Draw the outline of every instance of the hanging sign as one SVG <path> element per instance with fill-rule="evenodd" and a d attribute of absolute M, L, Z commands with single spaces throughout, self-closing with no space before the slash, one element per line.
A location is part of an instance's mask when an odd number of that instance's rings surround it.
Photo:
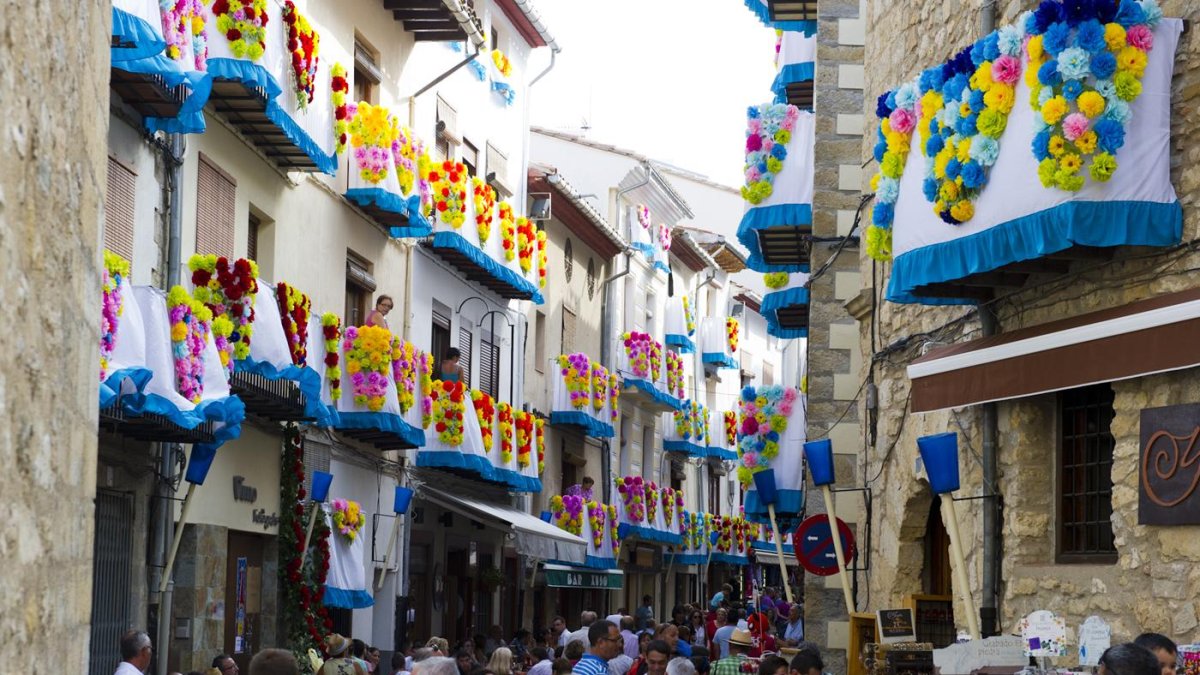
<path fill-rule="evenodd" d="M 805 570 L 817 576 L 830 576 L 838 573 L 838 565 L 834 549 L 831 531 L 828 518 L 824 513 L 805 519 L 793 535 L 793 545 L 797 559 Z M 845 560 L 843 562 L 848 565 L 854 557 L 856 552 L 854 535 L 847 524 L 839 518 L 838 525 Z"/>
<path fill-rule="evenodd" d="M 1140 424 L 1139 489 L 1138 523 L 1145 525 L 1175 525 L 1200 524 L 1200 444 L 1200 404 L 1185 404 L 1141 410 Z"/>

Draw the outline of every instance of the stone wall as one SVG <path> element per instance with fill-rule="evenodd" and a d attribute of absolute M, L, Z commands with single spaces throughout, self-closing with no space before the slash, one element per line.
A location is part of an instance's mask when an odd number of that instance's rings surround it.
<path fill-rule="evenodd" d="M 999 491 L 1004 497 L 1000 630 L 1010 632 L 1020 617 L 1036 609 L 1052 609 L 1076 626 L 1089 614 L 1099 614 L 1114 625 L 1114 640 L 1127 640 L 1143 630 L 1161 631 L 1179 641 L 1197 641 L 1197 599 L 1200 589 L 1200 527 L 1145 527 L 1136 524 L 1139 412 L 1144 408 L 1200 400 L 1194 370 L 1115 383 L 1113 526 L 1119 560 L 1113 565 L 1056 565 L 1055 533 L 1057 398 L 1053 393 L 999 404 Z M 864 280 L 876 274 L 877 313 L 859 324 L 864 376 L 872 370 L 879 385 L 877 439 L 864 458 L 875 501 L 869 589 L 871 608 L 893 605 L 907 594 L 922 591 L 925 525 L 931 496 L 926 484 L 914 476 L 917 436 L 944 431 L 959 431 L 964 496 L 993 491 L 981 484 L 978 407 L 923 414 L 908 413 L 909 382 L 904 368 L 930 344 L 960 342 L 980 336 L 974 310 L 890 304 L 881 300 L 891 267 L 861 257 Z M 1033 283 L 993 305 L 1003 332 L 1196 286 L 1200 256 L 1190 248 L 1172 250 L 1123 248 L 1109 261 L 1076 264 L 1066 277 Z M 862 149 L 865 160 L 874 142 L 873 100 L 881 93 L 950 55 L 980 35 L 977 6 L 904 0 L 871 0 L 868 7 L 866 92 L 867 120 Z M 1200 91 L 1200 40 L 1193 29 L 1180 38 L 1172 90 L 1172 179 L 1184 208 L 1184 242 L 1200 235 L 1200 214 L 1194 207 L 1200 182 L 1200 130 L 1197 126 Z M 970 584 L 978 605 L 981 585 L 981 509 L 976 501 L 959 503 L 958 513 L 965 544 Z M 1036 3 L 1000 0 L 995 25 L 1002 26 Z M 1195 15 L 1191 3 L 1167 0 L 1161 3 L 1167 17 Z M 964 627 L 962 605 L 956 600 L 956 616 Z M 878 169 L 873 162 L 864 173 L 864 181 Z"/>
<path fill-rule="evenodd" d="M 53 659 L 33 659 L 27 667 L 32 672 L 86 672 L 92 579 L 92 501 L 95 491 L 100 278 L 99 233 L 105 178 L 109 54 L 110 2 L 6 3 L 0 10 L 0 61 L 11 65 L 0 71 L 0 137 L 5 159 L 0 165 L 0 282 L 5 290 L 5 325 L 0 344 L 0 464 L 6 468 L 2 502 L 7 521 L 0 538 L 0 641 L 40 654 L 55 654 Z"/>

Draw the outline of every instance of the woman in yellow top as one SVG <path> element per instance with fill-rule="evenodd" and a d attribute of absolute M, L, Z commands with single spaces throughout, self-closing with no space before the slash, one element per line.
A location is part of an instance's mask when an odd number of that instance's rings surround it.
<path fill-rule="evenodd" d="M 326 650 L 330 657 L 323 665 L 318 675 L 368 675 L 358 661 L 350 656 L 349 651 L 351 644 L 351 640 L 335 633 L 327 636 L 324 641 Z"/>

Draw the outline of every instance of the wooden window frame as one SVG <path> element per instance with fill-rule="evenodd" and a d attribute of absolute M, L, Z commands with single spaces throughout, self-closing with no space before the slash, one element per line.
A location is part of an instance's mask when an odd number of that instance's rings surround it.
<path fill-rule="evenodd" d="M 1099 387 L 1109 387 L 1108 396 L 1115 398 L 1111 384 L 1105 383 L 1059 393 L 1056 398 L 1056 424 L 1055 428 L 1056 454 L 1054 481 L 1055 513 L 1055 562 L 1059 564 L 1117 564 L 1118 554 L 1115 547 L 1115 534 L 1111 532 L 1112 469 L 1115 440 L 1111 432 L 1111 425 L 1116 416 L 1112 408 L 1112 398 L 1107 402 L 1110 409 L 1107 432 L 1107 450 L 1105 446 L 1104 432 L 1074 434 L 1072 438 L 1085 437 L 1095 435 L 1099 444 L 1097 449 L 1099 464 L 1094 477 L 1103 483 L 1104 459 L 1107 451 L 1108 488 L 1107 495 L 1110 517 L 1106 524 L 1103 520 L 1087 521 L 1087 499 L 1099 497 L 1103 501 L 1104 489 L 1095 490 L 1095 484 L 1089 484 L 1089 477 L 1085 474 L 1083 481 L 1083 493 L 1068 495 L 1064 494 L 1065 464 L 1065 443 L 1066 439 L 1065 418 L 1071 397 Z M 1067 526 L 1066 501 L 1072 499 L 1083 499 L 1084 520 L 1077 522 L 1085 524 L 1090 522 L 1109 529 L 1109 540 L 1114 542 L 1112 551 L 1064 550 L 1065 530 Z M 1093 463 L 1085 458 L 1069 467 L 1077 470 L 1082 469 L 1089 470 Z M 1072 410 L 1090 408 L 1090 404 L 1071 405 Z"/>
<path fill-rule="evenodd" d="M 378 103 L 378 88 L 383 79 L 383 74 L 378 65 L 379 52 L 356 33 L 354 43 L 354 88 L 362 86 L 365 96 L 357 97 L 369 103 L 374 104 Z"/>
<path fill-rule="evenodd" d="M 501 371 L 500 359 L 501 355 L 500 343 L 495 336 L 484 331 L 480 338 L 480 357 L 479 362 L 480 372 L 479 389 L 490 396 L 495 400 L 499 400 Z M 491 373 L 485 373 L 484 369 L 487 362 L 484 356 L 484 350 L 491 350 Z M 489 382 L 491 386 L 489 391 L 488 386 Z"/>

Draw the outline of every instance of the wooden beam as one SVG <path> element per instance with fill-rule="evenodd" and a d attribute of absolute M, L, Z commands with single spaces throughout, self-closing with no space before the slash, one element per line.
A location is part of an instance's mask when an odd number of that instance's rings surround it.
<path fill-rule="evenodd" d="M 990 288 L 974 287 L 969 287 L 948 283 L 937 283 L 919 287 L 913 291 L 913 295 L 921 297 L 953 299 L 965 299 L 980 302 L 986 302 L 994 299 L 994 293 Z"/>
<path fill-rule="evenodd" d="M 420 32 L 441 32 L 454 31 L 460 28 L 458 22 L 451 20 L 423 20 L 407 20 L 403 21 L 404 27 L 406 31 L 415 33 Z"/>
<path fill-rule="evenodd" d="M 392 10 L 394 18 L 398 21 L 420 19 L 432 19 L 449 20 L 452 18 L 449 12 L 443 9 L 433 8 L 408 8 L 404 9 L 396 9 Z"/>
<path fill-rule="evenodd" d="M 417 42 L 451 42 L 464 40 L 466 35 L 461 29 L 457 31 L 423 31 L 414 33 L 414 40 Z"/>
<path fill-rule="evenodd" d="M 419 9 L 428 10 L 446 10 L 444 3 L 440 0 L 383 0 L 383 6 L 385 10 Z"/>

